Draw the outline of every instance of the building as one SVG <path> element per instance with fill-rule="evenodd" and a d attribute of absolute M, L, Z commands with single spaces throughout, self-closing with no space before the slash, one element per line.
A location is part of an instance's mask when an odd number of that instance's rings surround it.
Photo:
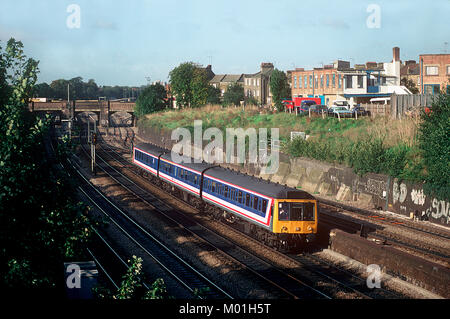
<path fill-rule="evenodd" d="M 420 73 L 420 92 L 423 94 L 436 94 L 440 92 L 444 92 L 450 95 L 450 54 L 423 54 L 419 55 Z"/>
<path fill-rule="evenodd" d="M 242 85 L 244 84 L 244 74 L 216 74 L 209 82 L 210 84 L 216 88 L 220 88 L 222 98 L 227 89 L 229 85 L 233 84 L 238 83 Z"/>
<path fill-rule="evenodd" d="M 244 93 L 246 98 L 255 98 L 258 104 L 264 105 L 272 103 L 272 96 L 270 90 L 270 78 L 273 72 L 274 68 L 272 63 L 261 63 L 260 71 L 254 74 L 244 74 Z"/>
<path fill-rule="evenodd" d="M 314 68 L 311 70 L 306 70 L 303 68 L 297 68 L 294 70 L 288 71 L 291 75 L 291 93 L 292 97 L 316 97 L 322 99 L 322 104 L 329 105 L 333 103 L 337 99 L 342 99 L 343 89 L 343 79 L 342 70 L 350 68 L 350 63 L 345 61 L 337 61 L 332 65 L 326 65 L 321 68 Z"/>
<path fill-rule="evenodd" d="M 401 81 L 405 82 L 408 81 L 412 84 L 419 90 L 420 84 L 420 65 L 414 60 L 410 60 L 403 62 L 400 71 Z"/>
<path fill-rule="evenodd" d="M 368 103 L 372 98 L 381 97 L 389 97 L 392 93 L 399 94 L 412 94 L 406 87 L 400 85 L 400 70 L 401 62 L 399 58 L 400 49 L 396 46 L 393 50 L 393 61 L 386 63 L 368 62 L 364 64 L 355 64 L 352 68 L 348 61 L 337 60 L 331 65 L 326 65 L 320 68 L 314 68 L 311 70 L 306 70 L 299 68 L 291 71 L 292 76 L 291 85 L 292 97 L 314 97 L 321 98 L 324 105 L 331 106 L 335 100 L 348 100 L 351 106 L 360 103 Z"/>

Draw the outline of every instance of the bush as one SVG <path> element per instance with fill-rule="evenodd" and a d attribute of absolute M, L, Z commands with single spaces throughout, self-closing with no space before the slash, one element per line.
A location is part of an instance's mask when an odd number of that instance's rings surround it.
<path fill-rule="evenodd" d="M 428 195 L 432 195 L 442 200 L 448 200 L 450 197 L 450 95 L 442 94 L 437 97 L 432 104 L 431 112 L 427 112 L 423 111 L 421 115 L 422 122 L 419 128 L 418 141 L 419 139 L 419 146 L 422 152 L 423 160 L 426 169 L 424 190 Z"/>

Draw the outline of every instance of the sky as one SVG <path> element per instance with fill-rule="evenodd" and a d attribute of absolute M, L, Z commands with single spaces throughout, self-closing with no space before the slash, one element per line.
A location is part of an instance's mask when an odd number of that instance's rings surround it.
<path fill-rule="evenodd" d="M 12 37 L 23 42 L 26 55 L 40 61 L 38 82 L 48 82 L 62 78 L 67 79 L 80 76 L 86 81 L 93 78 L 98 85 L 145 85 L 149 81 L 168 81 L 169 72 L 181 63 L 190 61 L 205 65 L 212 64 L 212 71 L 217 74 L 257 73 L 262 62 L 272 62 L 276 68 L 285 71 L 299 67 L 310 68 L 329 64 L 338 59 L 349 61 L 352 65 L 369 61 L 388 62 L 392 61 L 392 47 L 399 46 L 401 60 L 417 60 L 420 53 L 450 53 L 450 0 L 390 0 L 386 1 L 368 0 L 277 0 L 163 0 L 121 0 L 2 0 L 0 14 L 0 46 L 4 47 L 7 40 Z"/>

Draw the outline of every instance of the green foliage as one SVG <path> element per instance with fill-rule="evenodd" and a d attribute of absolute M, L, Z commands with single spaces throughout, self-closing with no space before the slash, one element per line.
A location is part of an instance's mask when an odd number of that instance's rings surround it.
<path fill-rule="evenodd" d="M 151 113 L 163 110 L 167 107 L 166 99 L 167 95 L 166 91 L 163 85 L 158 83 L 149 86 L 143 90 L 136 101 L 135 108 L 135 113 L 138 118 L 140 118 L 145 115 Z"/>
<path fill-rule="evenodd" d="M 191 86 L 195 68 L 196 68 L 193 62 L 186 62 L 181 64 L 177 67 L 172 70 L 169 74 L 170 79 L 171 89 L 176 99 L 178 105 L 183 108 L 191 106 L 192 100 L 192 88 Z"/>
<path fill-rule="evenodd" d="M 21 42 L 10 39 L 4 52 L 0 50 L 0 60 L 2 64 L 7 61 L 8 68 L 1 68 L 0 79 L 5 82 L 1 83 L 0 127 L 0 222 L 2 229 L 0 236 L 0 280 L 3 285 L 16 288 L 47 287 L 54 287 L 60 279 L 60 266 L 66 258 L 79 258 L 80 249 L 87 241 L 90 235 L 88 218 L 85 214 L 86 206 L 71 200 L 76 188 L 71 183 L 68 176 L 53 166 L 47 159 L 43 141 L 49 127 L 49 119 L 40 119 L 35 117 L 28 111 L 26 103 L 31 96 L 37 76 L 37 62 L 24 56 Z"/>
<path fill-rule="evenodd" d="M 284 72 L 277 69 L 274 69 L 270 79 L 270 83 L 269 83 L 275 105 L 279 111 L 283 109 L 283 105 L 281 102 L 283 98 L 288 98 L 290 95 L 290 90 L 286 75 Z"/>
<path fill-rule="evenodd" d="M 421 118 L 422 122 L 419 129 L 418 139 L 424 162 L 426 169 L 424 190 L 427 194 L 431 194 L 442 200 L 448 200 L 450 197 L 450 95 L 442 94 L 437 97 L 432 104 L 432 112 L 422 112 Z"/>
<path fill-rule="evenodd" d="M 131 260 L 128 260 L 129 266 L 125 274 L 123 275 L 121 284 L 116 293 L 114 294 L 108 289 L 100 286 L 94 288 L 94 293 L 98 299 L 117 299 L 136 300 L 159 299 L 164 299 L 169 298 L 167 290 L 163 279 L 159 278 L 155 280 L 150 288 L 146 292 L 143 284 L 145 279 L 142 269 L 142 258 L 133 255 Z"/>
<path fill-rule="evenodd" d="M 215 105 L 217 105 L 221 103 L 220 96 L 221 98 L 221 92 L 219 88 L 215 88 L 214 86 L 210 85 L 208 85 L 208 96 L 206 102 L 206 104 Z"/>
<path fill-rule="evenodd" d="M 194 107 L 199 107 L 209 103 L 217 101 L 217 91 L 210 87 L 208 78 L 205 70 L 197 66 L 192 62 L 186 62 L 181 64 L 170 72 L 169 75 L 172 92 L 176 99 L 177 103 L 181 108 Z"/>
<path fill-rule="evenodd" d="M 240 101 L 244 101 L 244 89 L 242 85 L 236 82 L 232 84 L 228 85 L 227 89 L 223 96 L 223 105 L 227 106 L 230 105 L 240 106 Z"/>
<path fill-rule="evenodd" d="M 191 84 L 192 98 L 191 107 L 198 107 L 206 104 L 207 103 L 209 88 L 209 83 L 205 69 L 195 68 L 193 74 L 193 78 L 192 76 Z"/>
<path fill-rule="evenodd" d="M 412 176 L 408 170 L 408 163 L 411 164 L 411 153 L 414 151 L 409 147 L 403 144 L 392 147 L 387 147 L 380 138 L 373 138 L 366 136 L 355 142 L 342 140 L 304 140 L 300 138 L 295 139 L 287 144 L 286 150 L 290 155 L 313 158 L 318 160 L 341 163 L 353 168 L 356 173 L 361 175 L 369 172 L 376 173 L 382 173 L 397 177 L 403 178 Z"/>

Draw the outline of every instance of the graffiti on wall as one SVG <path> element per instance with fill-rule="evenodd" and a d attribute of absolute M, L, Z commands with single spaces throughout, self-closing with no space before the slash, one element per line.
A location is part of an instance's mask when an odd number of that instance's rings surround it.
<path fill-rule="evenodd" d="M 422 187 L 412 186 L 408 187 L 406 183 L 402 182 L 400 183 L 396 180 L 394 180 L 392 191 L 392 196 L 393 204 L 397 206 L 401 212 L 407 214 L 408 212 L 413 212 L 416 216 L 423 220 L 433 219 L 441 223 L 448 224 L 450 223 L 450 202 L 443 200 L 439 200 L 435 198 L 431 198 L 424 194 Z M 410 191 L 407 191 L 409 187 Z"/>

